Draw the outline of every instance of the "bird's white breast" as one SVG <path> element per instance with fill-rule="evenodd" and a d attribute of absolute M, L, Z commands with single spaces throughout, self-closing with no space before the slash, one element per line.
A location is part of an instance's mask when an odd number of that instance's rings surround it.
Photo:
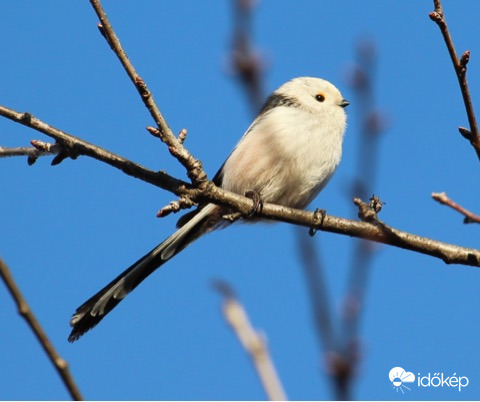
<path fill-rule="evenodd" d="M 345 112 L 339 107 L 332 110 L 336 115 L 315 114 L 298 107 L 277 107 L 255 121 L 225 163 L 222 187 L 226 189 L 243 195 L 248 190 L 257 190 L 264 201 L 297 208 L 305 208 L 326 184 L 333 174 L 341 159 L 342 140 L 345 129 Z M 327 125 L 325 121 L 334 121 L 334 125 Z"/>

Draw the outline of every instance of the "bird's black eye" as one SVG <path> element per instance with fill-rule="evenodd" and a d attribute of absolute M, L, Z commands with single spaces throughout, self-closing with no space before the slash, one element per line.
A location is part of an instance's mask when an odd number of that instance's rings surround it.
<path fill-rule="evenodd" d="M 324 102 L 325 100 L 326 99 L 324 94 L 322 93 L 317 93 L 319 94 L 315 95 L 315 99 L 319 102 Z"/>

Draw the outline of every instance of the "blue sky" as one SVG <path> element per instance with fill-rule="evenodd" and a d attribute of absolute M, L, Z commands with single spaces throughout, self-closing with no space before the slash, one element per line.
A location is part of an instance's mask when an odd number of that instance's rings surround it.
<path fill-rule="evenodd" d="M 255 326 L 264 332 L 288 396 L 293 399 L 331 399 L 332 393 L 316 336 L 293 227 L 283 224 L 234 227 L 202 238 L 149 278 L 92 332 L 73 345 L 67 342 L 69 319 L 76 307 L 172 232 L 177 216 L 155 219 L 156 211 L 175 197 L 170 194 L 122 174 L 108 166 L 84 157 L 51 168 L 47 157 L 28 167 L 24 158 L 0 160 L 1 204 L 0 255 L 8 263 L 22 291 L 61 355 L 66 359 L 86 399 L 264 399 L 264 394 L 249 361 L 220 314 L 221 299 L 212 289 L 211 280 L 221 278 L 233 285 Z M 267 62 L 265 85 L 268 93 L 295 76 L 319 76 L 334 82 L 351 102 L 342 163 L 331 182 L 310 207 L 322 207 L 335 216 L 356 217 L 348 192 L 355 174 L 360 129 L 358 109 L 345 75 L 355 59 L 354 47 L 359 38 L 367 36 L 376 42 L 379 55 L 375 80 L 375 102 L 389 117 L 390 127 L 380 140 L 378 169 L 374 191 L 386 203 L 380 218 L 396 228 L 447 242 L 478 248 L 478 225 L 463 225 L 460 215 L 431 201 L 430 193 L 444 191 L 467 208 L 480 212 L 479 176 L 480 164 L 470 146 L 457 132 L 457 125 L 468 125 L 458 86 L 440 31 L 428 18 L 433 1 L 347 3 L 347 1 L 260 1 L 253 21 L 255 42 Z M 87 1 L 3 2 L 0 6 L 1 31 L 0 104 L 31 113 L 46 122 L 142 164 L 185 179 L 184 171 L 157 140 L 143 129 L 152 122 L 125 73 L 96 28 L 97 18 Z M 352 390 L 356 399 L 480 399 L 480 354 L 478 346 L 480 327 L 479 269 L 446 264 L 437 259 L 378 244 L 371 270 L 359 335 L 361 360 Z M 186 146 L 202 161 L 211 178 L 253 118 L 243 91 L 228 73 L 228 53 L 232 28 L 231 4 L 227 1 L 150 1 L 136 2 L 102 2 L 130 58 L 150 88 L 173 131 L 189 130 Z M 67 392 L 0 284 L 0 359 L 3 369 L 0 378 L 0 399 L 68 399 Z M 444 9 L 458 51 L 472 50 L 468 76 L 475 107 L 480 101 L 478 2 L 444 1 Z M 353 241 L 348 237 L 318 232 L 313 241 L 322 256 L 331 304 L 336 316 L 340 313 L 351 263 Z M 470 384 L 459 393 L 457 389 L 411 387 L 412 391 L 395 392 L 387 376 L 391 368 L 399 366 L 418 375 L 468 376 Z M 0 145 L 18 146 L 47 137 L 0 118 Z"/>

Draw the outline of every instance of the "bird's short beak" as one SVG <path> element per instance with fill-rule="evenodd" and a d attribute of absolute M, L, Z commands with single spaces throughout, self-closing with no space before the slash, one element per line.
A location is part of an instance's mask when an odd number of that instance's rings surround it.
<path fill-rule="evenodd" d="M 341 99 L 343 100 L 339 103 L 339 107 L 340 105 L 343 109 L 344 108 L 350 104 L 350 102 L 345 99 Z"/>

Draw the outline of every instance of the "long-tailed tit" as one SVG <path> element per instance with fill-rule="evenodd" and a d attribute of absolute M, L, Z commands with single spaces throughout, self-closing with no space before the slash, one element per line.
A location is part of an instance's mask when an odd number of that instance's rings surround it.
<path fill-rule="evenodd" d="M 259 115 L 253 122 L 212 181 L 224 189 L 243 195 L 250 192 L 259 196 L 262 201 L 294 208 L 305 208 L 325 186 L 335 171 L 341 159 L 342 143 L 346 125 L 346 115 L 344 109 L 348 104 L 336 87 L 327 81 L 318 78 L 302 77 L 291 80 L 280 87 L 268 98 Z M 177 231 L 122 273 L 77 309 L 69 323 L 73 328 L 68 340 L 72 342 L 99 323 L 121 300 L 153 272 L 199 237 L 215 229 L 229 225 L 223 216 L 231 212 L 227 207 L 209 203 L 201 205 L 179 219 Z"/>

